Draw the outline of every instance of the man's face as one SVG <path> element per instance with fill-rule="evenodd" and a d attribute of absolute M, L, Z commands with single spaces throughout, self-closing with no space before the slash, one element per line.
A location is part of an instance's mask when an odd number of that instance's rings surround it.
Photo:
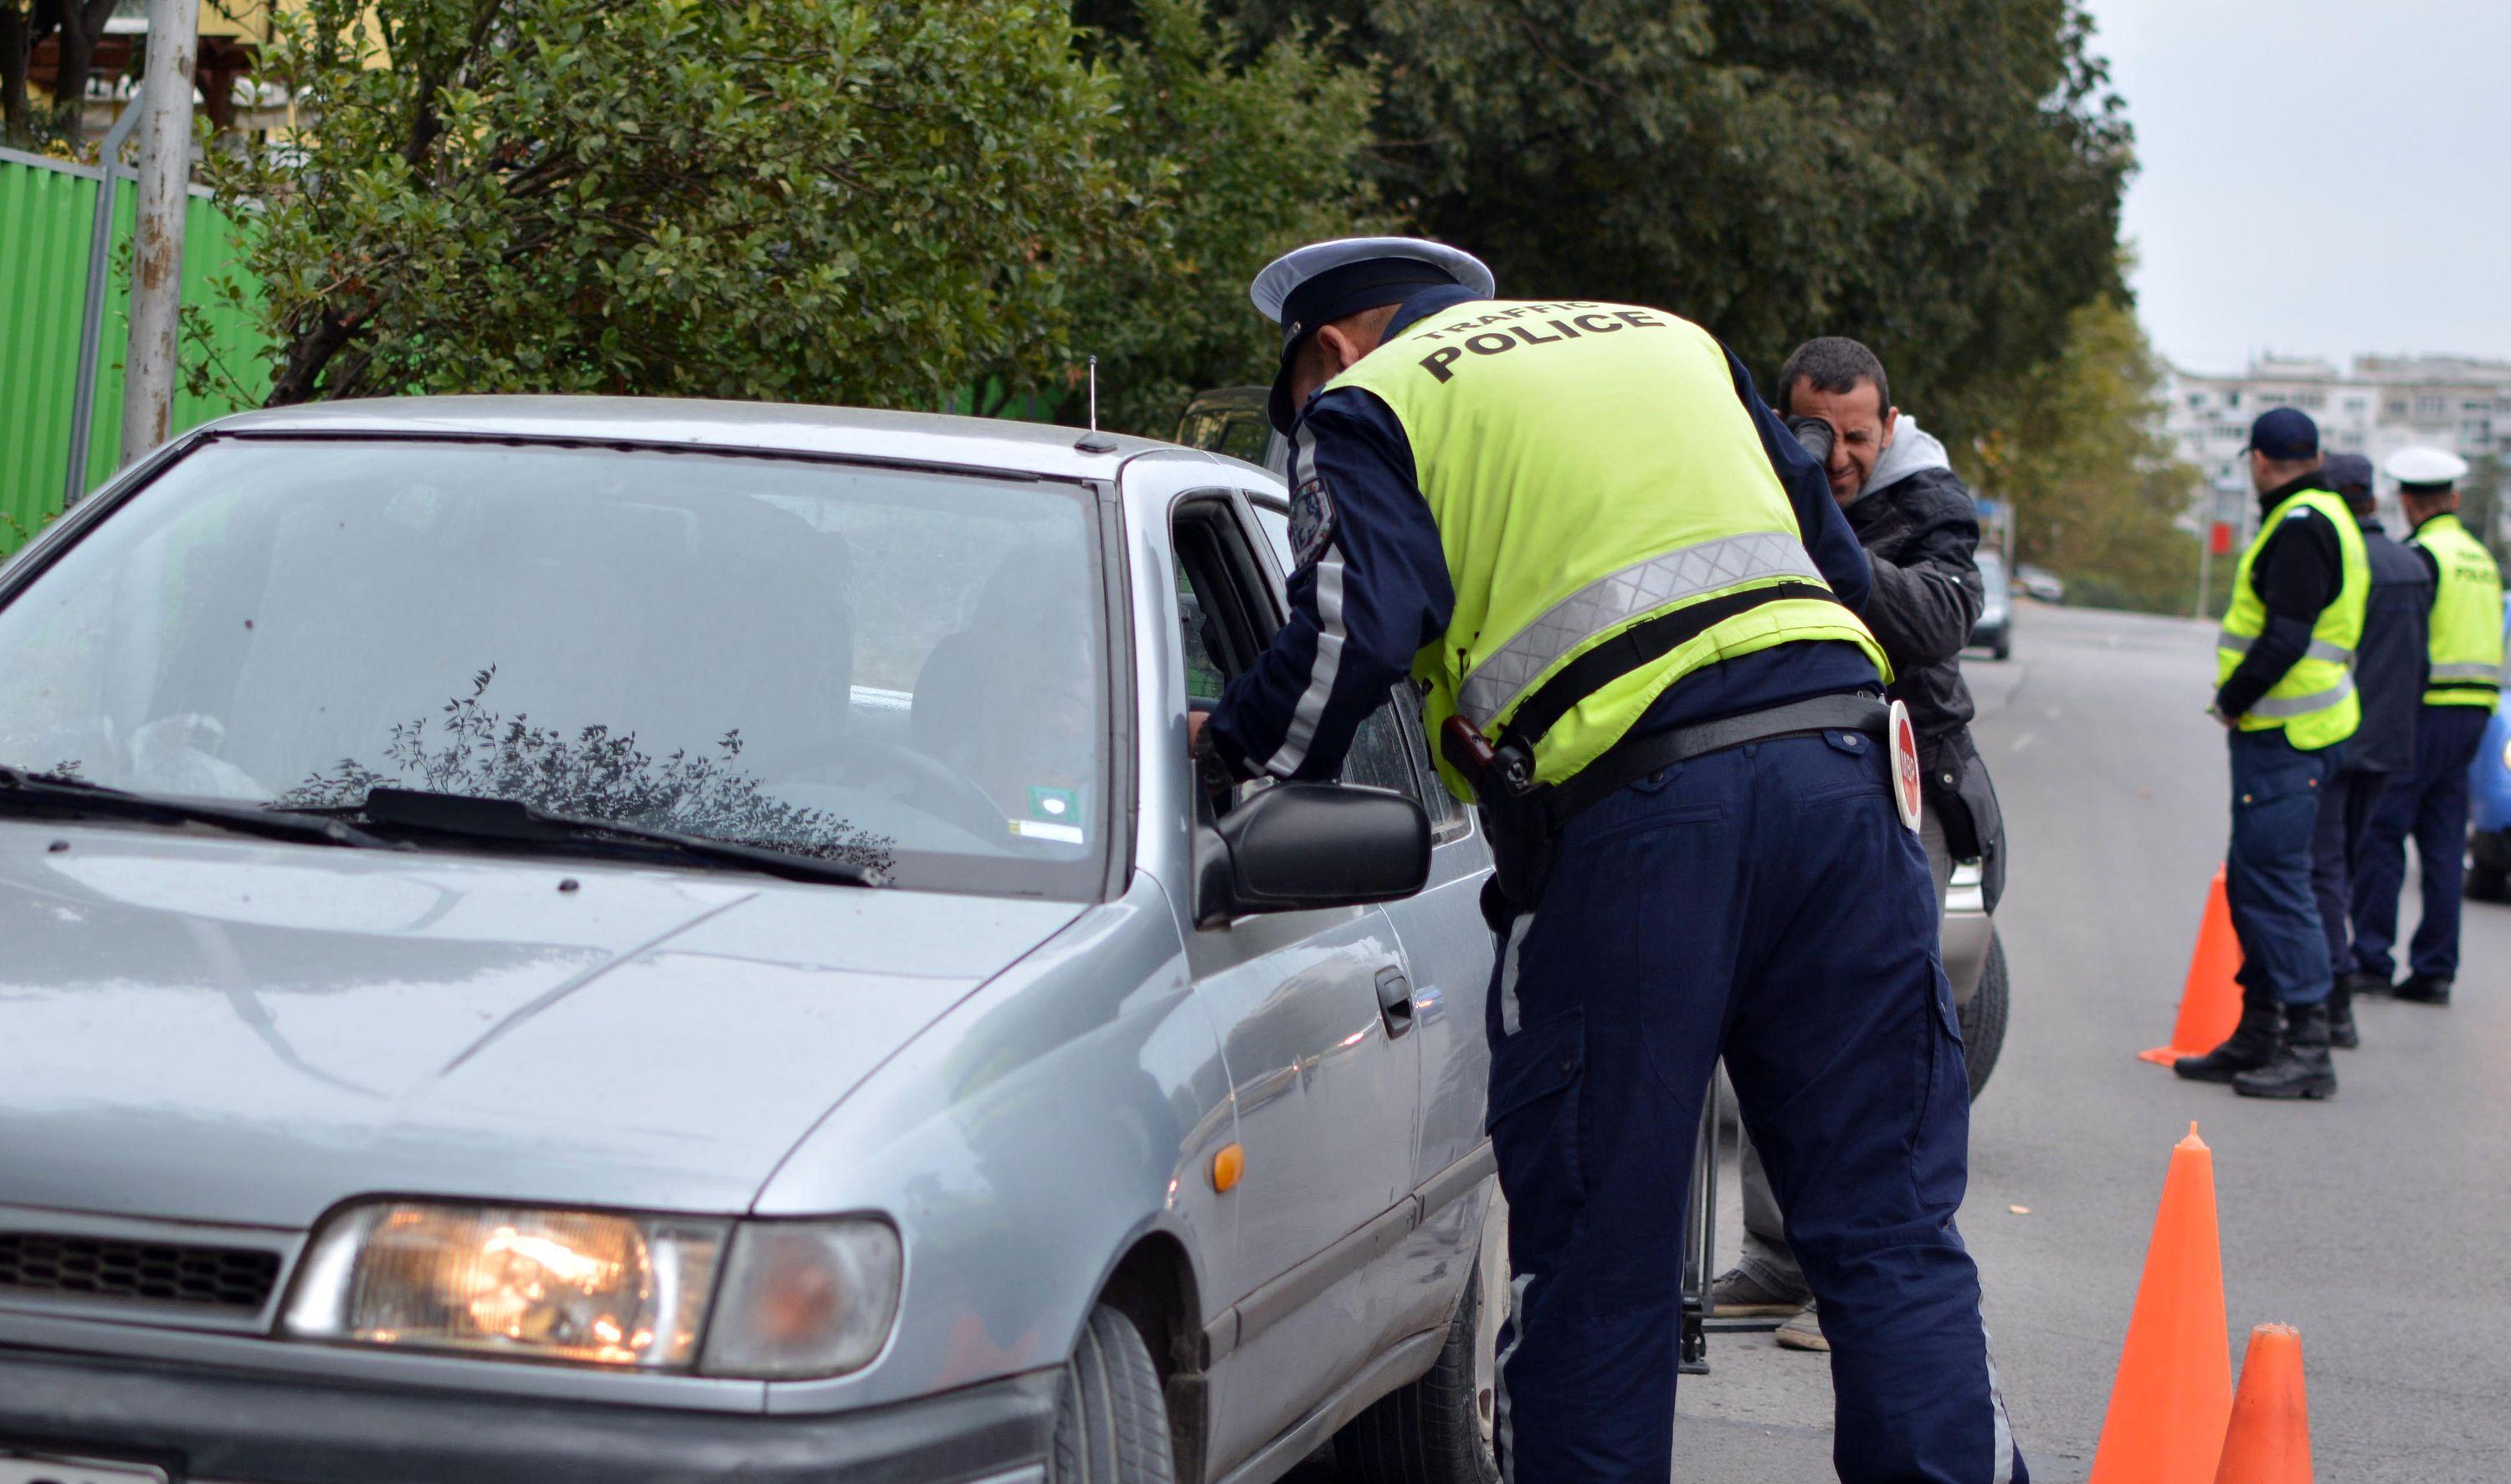
<path fill-rule="evenodd" d="M 1835 501 L 1844 508 L 1862 492 L 1883 451 L 1889 448 L 1897 420 L 1897 410 L 1882 406 L 1879 388 L 1871 380 L 1861 380 L 1844 393 L 1819 390 L 1807 379 L 1799 378 L 1787 399 L 1792 415 L 1817 418 L 1828 423 L 1834 431 L 1834 447 L 1825 470 Z"/>

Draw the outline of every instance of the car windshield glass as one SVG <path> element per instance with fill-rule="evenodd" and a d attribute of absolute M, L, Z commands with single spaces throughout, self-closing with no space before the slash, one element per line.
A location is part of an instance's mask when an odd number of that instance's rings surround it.
<path fill-rule="evenodd" d="M 36 575 L 0 611 L 0 764 L 135 791 L 308 808 L 355 805 L 375 786 L 517 800 L 551 811 L 875 865 L 903 887 L 1083 897 L 1097 889 L 1108 817 L 1102 605 L 1089 490 L 1079 485 L 713 453 L 472 443 L 251 439 L 216 442 L 179 461 Z"/>
<path fill-rule="evenodd" d="M 2006 584 L 2006 576 L 2002 557 L 1996 553 L 1983 550 L 1976 554 L 1977 565 L 1985 586 L 1990 592 L 2002 591 Z"/>

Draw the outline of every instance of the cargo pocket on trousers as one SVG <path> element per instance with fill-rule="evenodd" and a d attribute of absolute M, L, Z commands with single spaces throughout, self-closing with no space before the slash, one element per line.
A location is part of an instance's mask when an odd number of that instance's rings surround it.
<path fill-rule="evenodd" d="M 1576 1010 L 1526 1028 L 1493 1045 L 1487 1124 L 1510 1212 L 1512 1252 L 1529 1260 L 1558 1249 L 1572 1234 L 1584 1205 L 1584 1186 L 1578 1134 L 1584 1065 L 1583 1017 Z"/>
<path fill-rule="evenodd" d="M 1931 1006 L 1925 1018 L 1922 1085 L 1926 1089 L 1911 1149 L 1911 1171 L 1921 1206 L 1950 1218 L 1962 1199 L 1966 1180 L 1969 1112 L 1969 1084 L 1960 1027 L 1949 989 L 1940 981 L 1931 996 Z"/>

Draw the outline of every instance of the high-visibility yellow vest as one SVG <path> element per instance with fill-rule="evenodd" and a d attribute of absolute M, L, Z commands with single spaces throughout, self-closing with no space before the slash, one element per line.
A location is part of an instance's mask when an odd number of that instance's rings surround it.
<path fill-rule="evenodd" d="M 2423 523 L 2408 543 L 2432 553 L 2440 572 L 2430 623 L 2430 675 L 2423 704 L 2493 707 L 2499 702 L 2504 655 L 2502 583 L 2494 559 L 2453 513 L 2446 513 Z"/>
<path fill-rule="evenodd" d="M 2253 566 L 2270 538 L 2287 520 L 2303 519 L 2305 510 L 2317 510 L 2336 529 L 2340 550 L 2342 577 L 2339 595 L 2318 615 L 2305 653 L 2236 723 L 2245 731 L 2283 728 L 2293 746 L 2312 752 L 2351 737 L 2360 722 L 2360 704 L 2351 671 L 2365 619 L 2371 575 L 2359 526 L 2341 498 L 2329 490 L 2303 489 L 2280 502 L 2269 514 L 2238 564 L 2230 603 L 2219 639 L 2218 687 L 2228 680 L 2253 643 L 2263 633 L 2268 613 L 2253 583 Z"/>
<path fill-rule="evenodd" d="M 1628 654 L 1649 656 L 1589 690 L 1531 741 L 1538 781 L 1565 780 L 1613 746 L 1669 686 L 1706 666 L 1795 642 L 1836 641 L 1860 646 L 1886 680 L 1890 665 L 1863 621 L 1834 598 L 1799 537 L 1796 517 L 1735 386 L 1724 351 L 1706 331 L 1662 310 L 1614 303 L 1475 301 L 1430 316 L 1380 346 L 1335 380 L 1382 398 L 1405 428 L 1443 546 L 1456 603 L 1447 633 L 1415 656 L 1432 734 L 1455 714 L 1496 741 L 1538 693 L 1530 718 L 1556 707 L 1565 691 L 1544 689 L 1555 677 L 1619 635 L 1631 640 L 1563 681 L 1570 688 Z M 1471 797 L 1442 759 L 1450 789 Z"/>

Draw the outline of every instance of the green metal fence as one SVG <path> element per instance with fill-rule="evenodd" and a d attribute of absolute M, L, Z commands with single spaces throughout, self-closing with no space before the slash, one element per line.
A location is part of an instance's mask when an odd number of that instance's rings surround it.
<path fill-rule="evenodd" d="M 12 552 L 60 508 L 64 491 L 90 240 L 100 172 L 0 149 L 0 556 Z M 250 386 L 247 395 L 202 397 L 178 387 L 173 413 L 177 431 L 258 401 L 267 379 L 263 338 L 248 316 L 212 299 L 210 282 L 230 273 L 242 252 L 242 229 L 196 190 L 188 205 L 183 271 L 184 303 L 207 308 L 207 335 L 185 334 L 186 365 L 212 357 Z M 92 490 L 119 468 L 122 368 L 127 337 L 127 273 L 109 276 L 85 486 Z M 131 235 L 136 191 L 127 178 L 116 194 L 115 249 L 119 253 Z"/>

